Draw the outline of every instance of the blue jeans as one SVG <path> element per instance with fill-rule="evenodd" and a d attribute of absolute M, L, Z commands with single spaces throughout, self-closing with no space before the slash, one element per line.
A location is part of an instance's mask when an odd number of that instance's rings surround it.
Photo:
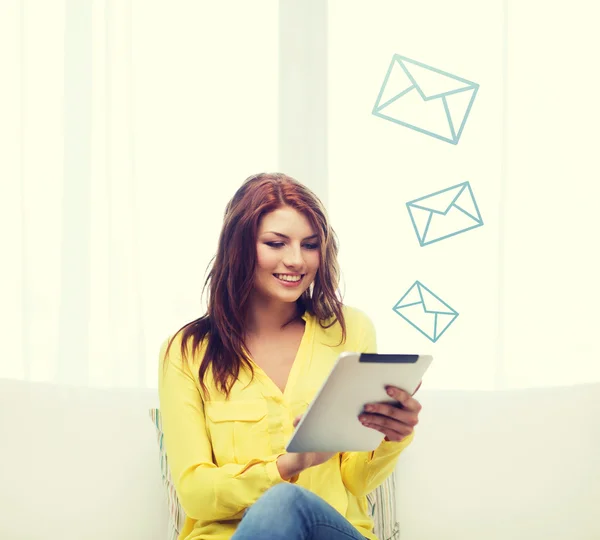
<path fill-rule="evenodd" d="M 308 490 L 296 485 L 285 483 L 281 483 L 271 488 L 247 510 L 231 540 L 364 540 L 363 536 L 336 510 L 322 499 Z"/>

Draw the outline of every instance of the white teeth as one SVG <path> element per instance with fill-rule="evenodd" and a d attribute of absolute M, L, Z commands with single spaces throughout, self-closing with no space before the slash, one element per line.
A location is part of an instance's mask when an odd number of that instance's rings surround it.
<path fill-rule="evenodd" d="M 281 280 L 286 281 L 292 282 L 296 282 L 300 281 L 301 277 L 302 276 L 291 276 L 279 274 L 275 274 L 276 277 Z"/>

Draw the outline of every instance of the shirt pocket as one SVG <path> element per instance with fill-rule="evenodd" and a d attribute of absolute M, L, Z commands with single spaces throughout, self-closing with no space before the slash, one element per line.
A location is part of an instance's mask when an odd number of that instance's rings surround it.
<path fill-rule="evenodd" d="M 244 464 L 253 459 L 262 459 L 272 454 L 269 433 L 268 411 L 266 402 L 260 398 L 256 400 L 217 401 L 205 402 L 206 417 L 216 463 L 219 467 L 228 463 L 235 463 Z"/>

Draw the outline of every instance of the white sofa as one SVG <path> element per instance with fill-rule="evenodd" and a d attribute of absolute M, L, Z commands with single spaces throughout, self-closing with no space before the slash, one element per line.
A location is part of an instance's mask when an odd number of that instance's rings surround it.
<path fill-rule="evenodd" d="M 422 388 L 418 395 L 424 407 L 414 444 L 401 457 L 397 471 L 398 503 L 402 540 L 600 540 L 600 383 L 563 388 L 499 392 L 433 391 Z M 97 390 L 0 380 L 0 540 L 167 540 L 167 511 L 160 478 L 155 432 L 147 411 L 158 403 L 155 390 Z"/>

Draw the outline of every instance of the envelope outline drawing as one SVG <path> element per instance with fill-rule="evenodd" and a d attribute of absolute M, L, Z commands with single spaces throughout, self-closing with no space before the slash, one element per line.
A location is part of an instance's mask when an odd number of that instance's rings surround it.
<path fill-rule="evenodd" d="M 450 73 L 398 54 L 394 54 L 372 111 L 373 115 L 377 116 L 416 131 L 455 145 L 459 142 L 479 89 L 479 84 L 457 76 Z M 386 112 L 390 105 L 412 92 L 418 92 L 423 102 L 431 102 L 435 100 L 442 100 L 445 119 L 451 135 L 437 133 L 406 119 L 397 118 Z M 472 92 L 471 98 L 457 129 L 456 123 L 452 119 L 451 111 L 452 107 L 449 103 L 449 98 L 464 92 Z M 445 91 L 430 93 L 425 91 L 419 79 L 422 74 L 422 69 L 443 78 L 449 86 Z M 406 87 L 392 88 L 393 97 L 381 102 L 385 91 L 389 96 L 390 77 L 395 70 L 401 70 L 412 84 Z M 451 88 L 454 80 L 455 87 Z M 444 119 L 440 118 L 442 124 Z"/>
<path fill-rule="evenodd" d="M 466 181 L 410 201 L 406 205 L 411 221 L 421 247 L 455 236 L 484 225 L 470 182 Z M 467 218 L 464 225 L 454 231 L 449 224 L 448 232 L 439 236 L 428 237 L 429 228 L 434 216 L 449 216 L 452 210 L 460 211 Z M 429 216 L 425 224 L 418 224 L 415 215 L 417 211 L 429 211 Z M 462 204 L 459 199 L 463 200 L 468 204 Z M 468 205 L 468 209 L 462 207 Z M 448 193 L 454 191 L 455 193 Z"/>
<path fill-rule="evenodd" d="M 417 330 L 435 344 L 454 322 L 460 314 L 419 281 L 417 280 L 413 284 L 396 304 L 392 310 Z M 425 316 L 434 318 L 433 330 L 432 335 L 412 321 L 407 314 L 403 312 L 404 309 L 413 307 L 421 305 Z M 443 323 L 438 324 L 439 315 L 451 316 L 450 320 Z M 429 299 L 433 300 L 432 304 L 437 304 L 437 308 L 428 308 L 427 305 Z M 412 298 L 404 302 L 407 297 Z M 417 297 L 420 300 L 414 301 Z"/>

